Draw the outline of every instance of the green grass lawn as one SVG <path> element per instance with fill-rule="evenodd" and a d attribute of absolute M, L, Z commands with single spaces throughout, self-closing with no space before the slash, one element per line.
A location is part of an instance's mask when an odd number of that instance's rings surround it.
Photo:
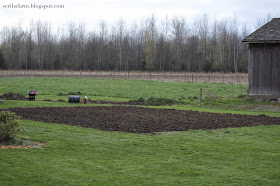
<path fill-rule="evenodd" d="M 247 95 L 247 85 L 226 84 L 210 83 L 171 82 L 155 81 L 141 80 L 103 79 L 81 78 L 0 78 L 0 94 L 8 92 L 17 92 L 26 95 L 27 90 L 38 90 L 39 92 L 37 98 L 40 100 L 47 99 L 56 100 L 60 99 L 67 100 L 69 93 L 80 92 L 82 96 L 86 96 L 91 99 L 104 99 L 116 101 L 127 101 L 133 99 L 137 99 L 141 97 L 145 99 L 152 97 L 161 97 L 178 100 L 182 100 L 186 102 L 195 103 L 199 102 L 200 88 L 202 88 L 205 96 L 209 94 L 225 98 L 235 98 L 240 95 Z"/>
<path fill-rule="evenodd" d="M 46 142 L 46 146 L 36 149 L 0 149 L 0 185 L 280 185 L 280 126 L 265 126 L 210 130 L 193 130 L 177 132 L 159 133 L 154 133 L 146 135 L 118 132 L 96 130 L 64 125 L 44 123 L 26 120 L 21 120 L 26 132 L 20 136 L 28 140 Z M 171 108 L 185 110 L 195 110 L 213 112 L 225 112 L 254 115 L 263 114 L 280 117 L 280 112 L 272 111 L 250 111 L 236 108 L 237 105 L 266 105 L 266 102 L 256 102 L 246 98 L 237 98 L 241 95 L 246 95 L 247 89 L 246 85 L 208 83 L 169 82 L 134 80 L 115 80 L 80 78 L 0 78 L 0 95 L 7 92 L 16 92 L 26 95 L 27 90 L 34 89 L 40 91 L 35 101 L 13 101 L 5 100 L 0 108 L 27 107 L 77 106 L 66 102 L 47 102 L 41 100 L 48 99 L 55 101 L 59 99 L 67 101 L 69 92 L 81 92 L 81 97 L 86 96 L 90 99 L 95 100 L 126 101 L 142 98 L 146 99 L 150 97 L 167 98 L 183 102 L 181 104 L 170 106 L 152 106 L 156 108 Z M 205 102 L 199 103 L 199 88 L 203 88 Z M 93 104 L 82 105 L 88 106 Z"/>
<path fill-rule="evenodd" d="M 47 102 L 41 100 L 49 99 L 53 101 L 62 100 L 67 101 L 69 94 L 81 93 L 81 97 L 87 96 L 90 100 L 97 100 L 118 101 L 125 102 L 142 98 L 146 100 L 151 97 L 160 98 L 167 98 L 183 103 L 176 106 L 172 106 L 173 108 L 185 110 L 195 110 L 211 112 L 225 112 L 255 115 L 260 114 L 265 114 L 271 116 L 276 116 L 280 117 L 280 111 L 266 111 L 254 108 L 262 107 L 272 103 L 258 101 L 254 101 L 246 97 L 248 85 L 236 84 L 208 83 L 172 82 L 155 81 L 143 80 L 104 79 L 84 78 L 0 78 L 0 95 L 9 92 L 15 92 L 23 94 L 27 96 L 27 90 L 37 90 L 39 91 L 35 102 L 29 101 L 12 101 L 6 100 L 4 104 L 0 104 L 0 108 L 27 107 L 40 107 L 63 106 L 74 106 L 66 102 Z M 204 102 L 200 104 L 200 87 L 203 91 L 203 98 Z M 280 107 L 280 103 L 273 103 L 273 107 Z M 252 108 L 251 110 L 245 108 Z"/>
<path fill-rule="evenodd" d="M 129 133 L 102 131 L 58 124 L 50 124 L 23 120 L 22 123 L 26 130 L 23 138 L 49 143 L 45 147 L 34 149 L 16 149 L 0 150 L 0 185 L 196 185 L 279 185 L 280 179 L 280 150 L 280 126 L 263 126 L 246 128 L 223 129 L 206 131 L 200 130 L 193 130 L 182 132 L 156 133 L 148 135 L 133 134 Z"/>

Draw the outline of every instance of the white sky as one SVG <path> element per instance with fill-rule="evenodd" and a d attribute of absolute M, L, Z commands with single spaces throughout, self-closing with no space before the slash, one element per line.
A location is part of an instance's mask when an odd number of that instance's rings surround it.
<path fill-rule="evenodd" d="M 108 24 L 115 23 L 120 17 L 129 23 L 135 20 L 140 21 L 141 19 L 149 17 L 153 14 L 159 20 L 163 20 L 167 15 L 170 19 L 175 16 L 181 17 L 185 17 L 189 23 L 196 17 L 206 13 L 210 20 L 236 16 L 241 24 L 247 23 L 249 27 L 254 29 L 257 18 L 261 18 L 266 17 L 269 12 L 272 17 L 280 17 L 280 0 L 233 0 L 229 1 L 225 0 L 0 0 L 0 31 L 4 25 L 17 24 L 20 20 L 26 27 L 32 19 L 33 21 L 39 20 L 50 22 L 52 26 L 63 25 L 70 21 L 85 23 L 89 29 L 98 25 L 100 20 L 105 20 Z M 5 5 L 12 5 L 29 5 L 33 4 L 40 5 L 64 5 L 64 8 L 43 9 L 33 8 L 4 8 Z"/>

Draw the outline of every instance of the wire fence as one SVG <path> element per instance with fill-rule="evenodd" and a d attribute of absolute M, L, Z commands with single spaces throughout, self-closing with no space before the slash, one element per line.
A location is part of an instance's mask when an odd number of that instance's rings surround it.
<path fill-rule="evenodd" d="M 127 72 L 121 71 L 67 71 L 59 70 L 55 71 L 55 70 L 50 71 L 32 70 L 0 70 L 0 78 L 10 78 L 33 77 L 65 77 L 88 78 L 111 79 L 131 79 L 148 80 L 171 81 L 199 82 L 208 82 L 225 83 L 244 84 L 248 84 L 248 73 L 219 73 L 185 72 L 139 72 L 131 71 L 133 72 L 125 71 Z"/>

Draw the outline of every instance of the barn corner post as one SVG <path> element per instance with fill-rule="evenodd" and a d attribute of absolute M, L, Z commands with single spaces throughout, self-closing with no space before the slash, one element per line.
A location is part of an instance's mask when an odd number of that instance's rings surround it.
<path fill-rule="evenodd" d="M 280 33 L 280 18 L 275 18 L 248 36 L 244 38 L 242 42 L 249 43 L 248 69 L 248 95 L 256 99 L 262 99 L 277 100 L 280 96 Z"/>

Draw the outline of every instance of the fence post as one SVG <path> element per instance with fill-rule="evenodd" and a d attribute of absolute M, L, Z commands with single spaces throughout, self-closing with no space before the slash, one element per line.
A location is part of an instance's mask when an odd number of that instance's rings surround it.
<path fill-rule="evenodd" d="M 204 102 L 203 101 L 202 96 L 202 88 L 200 88 L 200 103 Z"/>
<path fill-rule="evenodd" d="M 193 82 L 193 73 L 192 75 L 192 84 Z"/>

